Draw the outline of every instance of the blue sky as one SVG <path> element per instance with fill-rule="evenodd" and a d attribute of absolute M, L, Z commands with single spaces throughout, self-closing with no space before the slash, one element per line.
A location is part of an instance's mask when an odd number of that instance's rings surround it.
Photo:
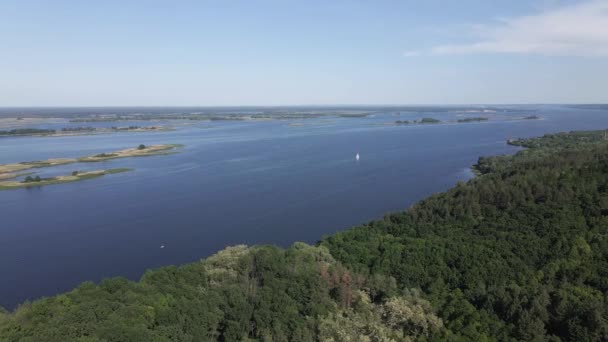
<path fill-rule="evenodd" d="M 559 103 L 608 102 L 608 0 L 570 1 L 489 1 L 485 0 L 367 1 L 53 1 L 3 0 L 0 4 L 0 106 L 100 106 L 175 105 L 180 106 L 338 104 L 449 104 L 494 103 Z"/>

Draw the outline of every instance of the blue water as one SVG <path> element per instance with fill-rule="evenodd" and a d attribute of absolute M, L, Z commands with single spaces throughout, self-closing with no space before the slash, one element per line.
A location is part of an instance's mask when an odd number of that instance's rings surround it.
<path fill-rule="evenodd" d="M 512 153 L 518 149 L 505 145 L 507 138 L 535 136 L 557 131 L 608 128 L 608 111 L 579 109 L 557 106 L 529 106 L 524 109 L 541 116 L 542 120 L 511 120 L 523 113 L 504 113 L 480 123 L 409 126 L 389 126 L 384 123 L 423 117 L 451 120 L 462 117 L 457 112 L 417 113 L 382 113 L 366 118 L 325 118 L 290 121 L 244 122 L 194 122 L 170 132 L 133 133 L 68 137 L 17 137 L 0 139 L 0 163 L 6 163 L 60 157 L 78 157 L 145 144 L 177 143 L 186 145 L 179 154 L 115 160 L 102 163 L 75 164 L 36 170 L 43 177 L 79 171 L 130 166 L 134 171 L 75 183 L 0 192 L 0 275 L 0 305 L 10 308 L 23 301 L 68 290 L 87 280 L 98 281 L 104 277 L 121 276 L 136 280 L 148 268 L 199 260 L 229 245 L 240 244 L 277 244 L 285 247 L 296 241 L 315 242 L 324 235 L 378 218 L 388 212 L 404 209 L 430 194 L 445 190 L 457 182 L 472 177 L 469 168 L 479 156 Z M 357 152 L 362 156 L 358 163 L 353 159 Z M 92 126 L 96 124 L 82 123 L 77 126 Z M 295 127 L 289 125 L 295 122 L 304 125 Z"/>

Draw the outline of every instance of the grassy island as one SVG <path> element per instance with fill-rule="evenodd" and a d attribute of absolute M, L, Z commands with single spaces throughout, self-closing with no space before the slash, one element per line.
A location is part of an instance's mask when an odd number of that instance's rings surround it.
<path fill-rule="evenodd" d="M 123 168 L 114 168 L 114 169 L 90 171 L 83 172 L 75 171 L 71 173 L 73 174 L 46 178 L 41 178 L 38 176 L 34 177 L 28 176 L 24 181 L 4 181 L 0 182 L 0 190 L 9 190 L 21 188 L 35 187 L 56 184 L 68 183 L 100 177 L 106 175 L 130 171 L 133 169 Z"/>
<path fill-rule="evenodd" d="M 79 158 L 76 160 L 79 162 L 95 162 L 104 161 L 112 159 L 134 157 L 139 157 L 170 154 L 175 149 L 182 146 L 177 144 L 164 144 L 162 145 L 151 145 L 149 146 L 141 145 L 137 147 L 112 152 L 108 153 L 103 153 L 91 156 Z"/>
<path fill-rule="evenodd" d="M 170 154 L 175 149 L 182 146 L 177 144 L 165 144 L 161 145 L 149 145 L 151 146 L 140 145 L 136 147 L 108 153 L 103 153 L 92 156 L 77 158 L 57 158 L 38 161 L 34 161 L 6 164 L 0 164 L 0 180 L 5 179 L 14 178 L 19 176 L 16 172 L 38 168 L 49 167 L 74 163 L 79 162 L 96 162 L 119 158 L 138 157 Z"/>

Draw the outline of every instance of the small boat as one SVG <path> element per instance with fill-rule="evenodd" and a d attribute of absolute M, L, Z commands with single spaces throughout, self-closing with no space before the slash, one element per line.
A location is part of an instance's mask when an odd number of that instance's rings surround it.
<path fill-rule="evenodd" d="M 357 153 L 355 158 L 357 162 L 358 160 L 359 162 L 360 157 L 359 153 Z"/>
<path fill-rule="evenodd" d="M 165 245 L 161 245 L 160 247 L 161 249 L 165 248 Z"/>

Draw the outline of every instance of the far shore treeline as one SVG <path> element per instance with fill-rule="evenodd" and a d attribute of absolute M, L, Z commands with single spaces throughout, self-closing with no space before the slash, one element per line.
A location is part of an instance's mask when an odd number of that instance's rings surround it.
<path fill-rule="evenodd" d="M 24 303 L 13 311 L 0 313 L 0 341 L 412 341 L 604 341 L 608 339 L 608 141 L 605 131 L 560 133 L 532 139 L 510 140 L 510 144 L 527 147 L 513 156 L 482 157 L 475 167 L 478 177 L 421 201 L 409 209 L 339 233 L 324 237 L 314 246 L 298 242 L 286 249 L 270 246 L 237 246 L 228 248 L 199 262 L 148 270 L 137 283 L 121 278 L 107 279 L 98 284 L 88 282 L 67 293 Z"/>

